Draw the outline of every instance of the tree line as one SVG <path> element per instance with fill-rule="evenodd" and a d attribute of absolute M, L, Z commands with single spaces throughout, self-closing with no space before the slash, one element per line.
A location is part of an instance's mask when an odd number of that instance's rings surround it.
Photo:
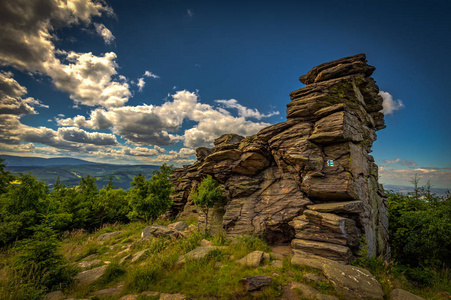
<path fill-rule="evenodd" d="M 15 175 L 5 169 L 5 164 L 0 160 L 0 247 L 6 246 L 33 235 L 36 226 L 45 225 L 58 233 L 75 229 L 84 229 L 88 231 L 92 231 L 106 223 L 125 222 L 141 220 L 147 223 L 152 222 L 171 207 L 172 203 L 170 195 L 174 189 L 170 179 L 172 167 L 163 165 L 152 173 L 152 177 L 148 179 L 141 175 L 135 176 L 128 192 L 120 188 L 116 190 L 111 180 L 104 188 L 98 189 L 95 183 L 95 179 L 89 175 L 80 179 L 79 186 L 67 188 L 57 180 L 52 190 L 42 181 L 38 181 L 32 174 L 21 174 Z"/>

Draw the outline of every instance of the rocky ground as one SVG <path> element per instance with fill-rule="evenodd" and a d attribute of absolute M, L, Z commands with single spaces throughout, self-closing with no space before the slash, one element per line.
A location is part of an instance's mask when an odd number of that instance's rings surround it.
<path fill-rule="evenodd" d="M 142 299 L 305 299 L 423 299 L 401 289 L 385 291 L 376 278 L 368 271 L 362 268 L 341 263 L 297 250 L 293 253 L 289 245 L 279 245 L 271 247 L 254 241 L 243 246 L 239 239 L 231 243 L 215 238 L 206 239 L 197 230 L 197 226 L 180 221 L 167 226 L 159 225 L 148 226 L 139 230 L 137 225 L 132 231 L 127 229 L 94 234 L 81 237 L 73 236 L 65 240 L 64 250 L 67 256 L 79 269 L 74 286 L 68 290 L 51 292 L 45 298 L 49 300 L 66 299 L 119 299 L 123 300 Z M 159 267 L 165 268 L 164 274 L 160 271 L 156 277 L 148 276 L 129 276 L 159 261 L 165 261 L 169 255 L 172 259 Z M 177 284 L 169 289 L 165 281 L 178 280 L 178 272 L 184 272 L 184 276 L 198 277 L 197 286 L 181 285 L 177 291 Z M 207 279 L 198 276 L 204 267 Z M 150 284 L 133 282 L 141 279 L 148 280 Z M 177 248 L 179 252 L 174 255 L 170 254 L 172 248 Z M 209 280 L 216 286 L 213 291 L 209 285 Z M 182 244 L 191 244 L 180 251 Z M 223 276 L 230 278 L 218 281 Z M 113 270 L 120 270 L 115 276 Z M 185 282 L 191 280 L 186 277 Z M 259 248 L 263 250 L 252 250 Z"/>

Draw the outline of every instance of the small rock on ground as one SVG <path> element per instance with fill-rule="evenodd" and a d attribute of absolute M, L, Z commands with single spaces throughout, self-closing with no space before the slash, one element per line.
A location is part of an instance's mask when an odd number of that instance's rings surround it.
<path fill-rule="evenodd" d="M 89 284 L 93 282 L 99 278 L 105 273 L 107 266 L 108 265 L 104 265 L 96 268 L 81 272 L 76 275 L 75 280 L 77 280 L 82 284 Z"/>
<path fill-rule="evenodd" d="M 62 291 L 55 291 L 50 293 L 49 293 L 45 296 L 44 300 L 59 300 L 64 298 Z"/>
<path fill-rule="evenodd" d="M 283 262 L 280 260 L 275 260 L 271 262 L 271 265 L 276 268 L 283 268 Z"/>
<path fill-rule="evenodd" d="M 122 231 L 118 231 L 114 232 L 104 233 L 98 236 L 97 239 L 99 241 L 104 241 L 113 237 L 117 235 L 122 233 Z"/>
<path fill-rule="evenodd" d="M 247 291 L 251 292 L 253 291 L 260 290 L 261 288 L 272 284 L 273 281 L 271 277 L 263 276 L 251 276 L 249 277 L 243 278 L 240 282 L 244 283 Z"/>
<path fill-rule="evenodd" d="M 78 264 L 79 267 L 83 269 L 87 269 L 92 267 L 93 266 L 97 265 L 101 263 L 101 260 L 97 259 L 90 261 L 83 261 Z"/>
<path fill-rule="evenodd" d="M 108 288 L 100 290 L 97 291 L 93 293 L 96 296 L 107 296 L 116 295 L 120 295 L 121 291 L 122 291 L 122 287 L 114 287 L 112 288 Z"/>
<path fill-rule="evenodd" d="M 202 241 L 201 239 L 200 246 L 202 247 L 211 246 L 212 244 L 212 242 L 204 239 Z"/>
<path fill-rule="evenodd" d="M 255 268 L 259 266 L 260 265 L 264 255 L 264 252 L 260 251 L 256 251 L 249 253 L 249 254 L 237 261 L 239 263 L 243 265 L 253 267 Z"/>
<path fill-rule="evenodd" d="M 133 255 L 132 259 L 131 260 L 132 264 L 133 263 L 139 260 L 145 253 L 149 251 L 149 249 L 145 249 L 143 250 L 142 250 Z"/>
<path fill-rule="evenodd" d="M 121 297 L 121 298 L 118 299 L 121 300 L 137 300 L 139 295 L 129 294 L 131 295 L 126 295 Z"/>
<path fill-rule="evenodd" d="M 185 300 L 186 298 L 186 296 L 182 294 L 179 293 L 175 294 L 171 294 L 164 293 L 160 294 L 160 300 Z"/>
<path fill-rule="evenodd" d="M 400 289 L 394 289 L 390 294 L 390 300 L 424 300 L 424 298 L 418 296 L 404 290 Z"/>
<path fill-rule="evenodd" d="M 176 264 L 180 264 L 185 263 L 186 259 L 200 259 L 205 257 L 209 253 L 213 250 L 218 249 L 218 247 L 214 246 L 208 246 L 206 247 L 199 247 L 191 251 L 184 255 L 180 256 L 176 262 Z"/>

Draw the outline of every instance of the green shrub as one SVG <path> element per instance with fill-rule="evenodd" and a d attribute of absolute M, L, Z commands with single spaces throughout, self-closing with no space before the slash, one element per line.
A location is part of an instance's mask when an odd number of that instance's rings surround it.
<path fill-rule="evenodd" d="M 20 273 L 25 275 L 24 282 L 32 285 L 38 283 L 49 290 L 53 288 L 63 288 L 71 284 L 73 276 L 75 276 L 76 270 L 68 264 L 68 263 L 58 251 L 60 247 L 60 243 L 56 236 L 55 232 L 48 225 L 42 224 L 31 228 L 34 232 L 30 238 L 18 242 L 18 246 L 15 250 L 15 269 Z M 33 273 L 33 278 L 28 275 Z"/>
<path fill-rule="evenodd" d="M 170 179 L 170 176 L 173 168 L 164 164 L 160 168 L 160 170 L 154 170 L 150 179 L 146 181 L 144 176 L 140 175 L 134 178 L 131 184 L 131 188 L 127 195 L 128 202 L 130 206 L 131 210 L 128 215 L 129 219 L 134 220 L 140 219 L 145 221 L 146 223 L 153 222 L 161 215 L 167 211 L 172 205 L 172 201 L 170 196 L 173 191 L 173 185 Z"/>
<path fill-rule="evenodd" d="M 407 195 L 392 192 L 388 192 L 390 240 L 394 259 L 400 263 L 414 268 L 419 267 L 428 267 L 437 268 L 444 267 L 451 268 L 451 198 L 449 193 L 447 197 L 438 197 L 426 189 L 420 189 L 415 194 Z"/>

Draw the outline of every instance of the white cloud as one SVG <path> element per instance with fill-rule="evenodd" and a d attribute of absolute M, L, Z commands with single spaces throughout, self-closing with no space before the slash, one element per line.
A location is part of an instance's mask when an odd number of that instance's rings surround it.
<path fill-rule="evenodd" d="M 89 106 L 93 106 L 100 105 L 106 107 L 116 107 L 123 106 L 128 100 L 131 95 L 128 83 L 124 82 L 112 81 L 112 77 L 117 74 L 116 70 L 117 66 L 115 60 L 117 55 L 113 52 L 105 53 L 104 56 L 96 56 L 91 53 L 77 53 L 72 51 L 67 53 L 66 59 L 70 64 L 62 64 L 58 61 L 49 68 L 48 73 L 53 79 L 56 87 L 63 91 L 69 92 L 71 98 L 77 103 Z"/>
<path fill-rule="evenodd" d="M 400 162 L 400 158 L 396 158 L 392 160 L 388 159 L 383 160 L 383 162 L 390 164 L 392 164 Z"/>
<path fill-rule="evenodd" d="M 146 70 L 143 76 L 144 76 L 157 79 L 158 78 L 160 78 L 158 75 L 154 74 L 151 72 L 147 70 Z"/>
<path fill-rule="evenodd" d="M 138 83 L 135 84 L 138 86 L 140 92 L 142 91 L 146 83 L 144 79 L 144 77 L 142 77 L 138 79 Z M 159 76 L 154 74 L 148 70 L 147 69 L 143 75 L 143 76 L 158 79 L 159 77 Z"/>
<path fill-rule="evenodd" d="M 434 168 L 426 167 L 403 169 L 394 169 L 383 167 L 379 167 L 379 173 L 381 180 L 384 184 L 399 185 L 412 186 L 411 179 L 416 175 L 421 179 L 420 186 L 425 183 L 429 180 L 436 187 L 451 188 L 451 168 Z"/>
<path fill-rule="evenodd" d="M 276 115 L 280 115 L 278 111 L 272 112 L 268 114 L 261 114 L 257 109 L 253 109 L 247 108 L 239 104 L 237 100 L 233 99 L 229 99 L 231 100 L 216 100 L 215 102 L 223 104 L 225 107 L 230 108 L 234 108 L 238 110 L 238 112 L 239 116 L 247 118 L 250 117 L 255 118 L 259 120 Z"/>
<path fill-rule="evenodd" d="M 113 43 L 115 39 L 114 35 L 111 32 L 104 24 L 94 23 L 95 28 L 97 33 L 103 38 L 105 43 L 109 45 Z"/>
<path fill-rule="evenodd" d="M 385 115 L 393 114 L 395 112 L 394 111 L 402 109 L 404 105 L 401 100 L 393 100 L 393 99 L 392 95 L 387 92 L 381 91 L 380 90 L 379 95 L 381 95 L 383 99 L 383 104 L 382 102 L 383 107 L 382 112 Z"/>
<path fill-rule="evenodd" d="M 116 107 L 107 110 L 97 109 L 92 112 L 88 120 L 83 116 L 58 120 L 58 124 L 62 126 L 73 126 L 97 129 L 105 129 L 111 126 L 114 133 L 131 142 L 140 145 L 156 145 L 163 146 L 175 143 L 183 139 L 186 147 L 193 148 L 201 146 L 211 146 L 215 138 L 226 133 L 235 133 L 247 136 L 254 134 L 270 124 L 262 122 L 254 122 L 247 120 L 244 116 L 234 117 L 226 110 L 222 108 L 215 108 L 207 104 L 199 103 L 197 93 L 182 90 L 172 95 L 172 101 L 168 101 L 160 106 L 148 105 Z M 177 134 L 185 118 L 197 123 L 195 127 L 185 130 L 183 137 Z"/>
<path fill-rule="evenodd" d="M 56 27 L 81 24 L 86 25 L 91 23 L 92 17 L 97 17 L 103 14 L 112 14 L 112 10 L 102 2 L 87 0 L 38 0 L 31 2 L 27 0 L 5 0 L 0 2 L 0 26 L 2 30 L 0 37 L 0 64 L 7 65 L 35 73 L 42 73 L 51 77 L 56 87 L 61 90 L 69 93 L 70 97 L 77 103 L 90 106 L 100 105 L 107 107 L 123 106 L 131 95 L 128 84 L 124 80 L 116 81 L 114 77 L 117 73 L 116 54 L 112 52 L 97 57 L 91 53 L 83 53 L 67 52 L 56 48 L 52 41 L 58 38 L 54 34 Z"/>
<path fill-rule="evenodd" d="M 159 154 L 163 153 L 166 151 L 162 148 L 157 146 L 154 146 L 153 149 L 152 149 L 145 147 L 136 147 L 134 148 L 124 147 L 123 152 L 125 155 L 136 156 L 155 156 Z"/>
<path fill-rule="evenodd" d="M 6 72 L 0 71 L 0 114 L 7 114 L 20 116 L 23 115 L 34 114 L 38 114 L 33 106 L 43 107 L 48 108 L 48 106 L 42 104 L 40 101 L 33 98 L 32 97 L 22 98 L 27 93 L 27 89 L 19 84 L 13 77 L 13 74 L 10 72 Z"/>
<path fill-rule="evenodd" d="M 136 85 L 138 86 L 140 92 L 142 91 L 145 85 L 145 83 L 144 78 L 140 78 L 139 77 L 138 82 Z"/>
<path fill-rule="evenodd" d="M 193 17 L 193 13 L 191 9 L 187 9 L 187 14 L 189 17 Z"/>

